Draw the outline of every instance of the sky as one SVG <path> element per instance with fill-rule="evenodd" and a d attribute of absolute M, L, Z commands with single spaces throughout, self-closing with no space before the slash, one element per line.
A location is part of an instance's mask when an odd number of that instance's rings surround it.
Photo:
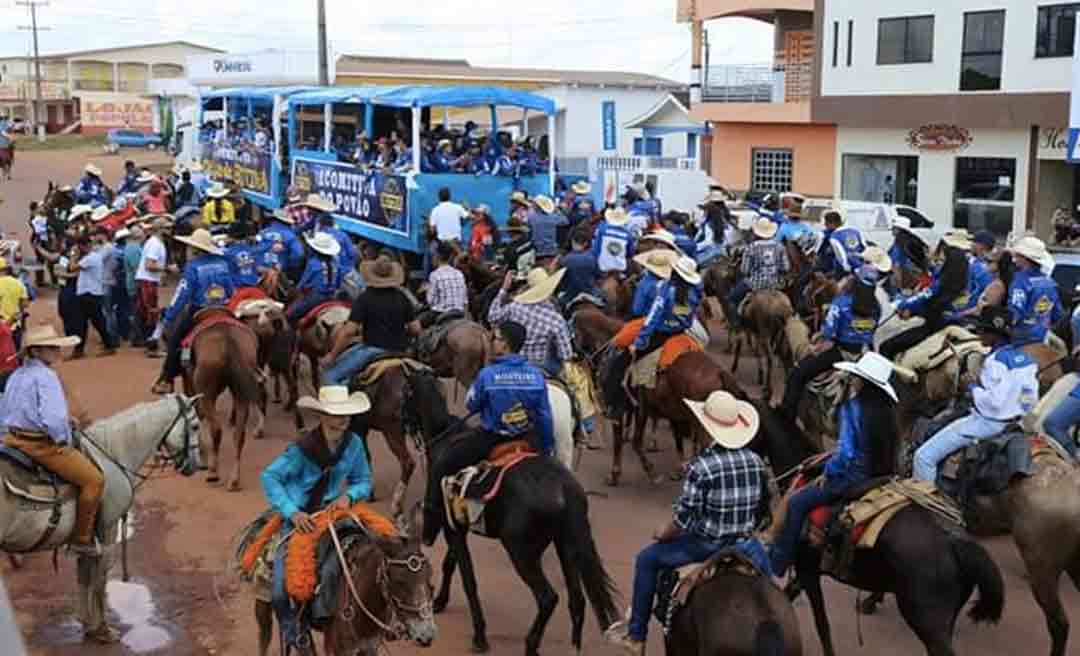
<path fill-rule="evenodd" d="M 468 59 L 473 65 L 609 70 L 647 73 L 685 82 L 690 78 L 690 26 L 675 23 L 675 0 L 543 0 L 529 4 L 502 0 L 327 0 L 328 35 L 334 52 L 341 54 Z M 269 48 L 314 48 L 316 36 L 316 0 L 92 0 L 52 0 L 38 9 L 38 24 L 51 29 L 39 32 L 41 54 L 181 39 L 234 52 L 248 52 Z M 769 62 L 772 58 L 772 26 L 751 20 L 734 18 L 714 21 L 708 30 L 712 62 L 739 64 Z M 28 10 L 11 0 L 0 0 L 0 56 L 26 55 L 30 34 L 16 27 L 30 24 Z"/>

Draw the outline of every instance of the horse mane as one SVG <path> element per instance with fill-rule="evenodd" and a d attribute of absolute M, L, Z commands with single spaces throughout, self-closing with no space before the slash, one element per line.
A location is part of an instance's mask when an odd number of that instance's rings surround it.
<path fill-rule="evenodd" d="M 450 412 L 444 395 L 439 387 L 439 382 L 432 371 L 426 370 L 420 370 L 409 375 L 410 384 L 413 388 L 408 400 L 413 403 L 425 398 L 428 408 L 413 408 L 423 417 L 430 421 L 431 434 L 428 439 L 434 438 L 447 430 L 454 418 Z M 425 410 L 429 414 L 424 414 Z"/>
<path fill-rule="evenodd" d="M 167 397 L 162 399 L 137 404 L 110 416 L 95 421 L 85 430 L 90 438 L 107 450 L 114 453 L 117 445 L 128 442 L 149 427 L 167 424 L 179 410 L 172 397 Z"/>
<path fill-rule="evenodd" d="M 768 458 L 775 474 L 779 475 L 802 462 L 819 451 L 817 447 L 795 422 L 788 419 L 765 403 L 758 401 L 753 403 L 758 412 L 760 422 L 758 432 L 748 447 L 763 457 Z"/>

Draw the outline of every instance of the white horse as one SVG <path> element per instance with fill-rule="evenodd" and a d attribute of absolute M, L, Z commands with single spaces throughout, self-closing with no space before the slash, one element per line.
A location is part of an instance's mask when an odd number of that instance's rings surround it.
<path fill-rule="evenodd" d="M 172 395 L 157 401 L 139 404 L 112 416 L 95 422 L 88 428 L 81 440 L 81 451 L 100 467 L 105 477 L 105 486 L 97 521 L 105 529 L 103 545 L 113 544 L 116 524 L 130 510 L 139 481 L 146 478 L 139 472 L 156 451 L 186 477 L 193 474 L 199 465 L 198 420 L 193 399 Z M 51 550 L 68 543 L 75 523 L 76 497 L 74 486 L 62 482 L 55 494 L 51 486 L 35 481 L 33 475 L 5 459 L 0 460 L 0 552 L 23 553 Z M 107 552 L 101 557 L 79 557 L 79 616 L 89 637 L 107 632 L 105 586 L 111 559 Z"/>

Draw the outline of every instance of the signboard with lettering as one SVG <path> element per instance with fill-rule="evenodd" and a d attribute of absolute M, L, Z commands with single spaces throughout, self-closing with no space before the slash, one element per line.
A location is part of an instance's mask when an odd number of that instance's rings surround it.
<path fill-rule="evenodd" d="M 338 206 L 336 214 L 369 224 L 375 227 L 409 237 L 410 233 L 407 200 L 408 196 L 405 177 L 372 170 L 365 171 L 351 164 L 296 157 L 293 162 L 292 181 L 304 193 L 317 193 L 330 200 Z"/>
<path fill-rule="evenodd" d="M 203 142 L 202 147 L 203 158 L 201 162 L 206 173 L 211 179 L 220 181 L 230 180 L 236 183 L 242 190 L 265 195 L 271 195 L 271 180 L 272 146 L 269 141 L 264 141 L 260 144 L 246 138 L 238 138 L 225 142 L 218 141 L 211 143 Z"/>
<path fill-rule="evenodd" d="M 1072 83 L 1070 97 L 1070 115 L 1069 128 L 1066 147 L 1066 160 L 1071 163 L 1080 162 L 1080 112 L 1080 46 L 1080 21 L 1076 21 L 1074 36 L 1074 51 L 1072 65 Z"/>
<path fill-rule="evenodd" d="M 129 99 L 101 100 L 82 97 L 80 104 L 80 114 L 83 127 L 114 128 L 128 128 L 152 131 L 154 124 L 155 101 L 146 99 Z"/>
<path fill-rule="evenodd" d="M 906 141 L 911 148 L 921 151 L 938 152 L 944 152 L 961 150 L 971 145 L 973 138 L 970 132 L 966 129 L 955 125 L 945 124 L 928 124 L 912 130 L 908 134 Z"/>
<path fill-rule="evenodd" d="M 610 100 L 602 102 L 602 120 L 603 148 L 607 151 L 613 151 L 617 149 L 617 134 L 615 110 L 615 102 Z"/>
<path fill-rule="evenodd" d="M 272 49 L 250 53 L 241 53 L 194 55 L 187 58 L 187 76 L 190 83 L 197 86 L 216 86 L 258 84 L 263 85 L 301 85 L 318 83 L 318 50 L 292 50 Z M 334 56 L 329 56 L 328 60 L 331 84 L 334 80 L 335 70 Z"/>

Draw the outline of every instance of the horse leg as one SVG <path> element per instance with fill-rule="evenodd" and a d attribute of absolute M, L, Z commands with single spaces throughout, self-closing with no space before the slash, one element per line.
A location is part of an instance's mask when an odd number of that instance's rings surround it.
<path fill-rule="evenodd" d="M 875 614 L 879 605 L 884 602 L 885 594 L 884 592 L 874 592 L 859 605 L 859 612 L 865 615 L 871 615 Z"/>
<path fill-rule="evenodd" d="M 733 374 L 737 374 L 740 361 L 742 346 L 742 336 L 738 334 L 732 329 L 730 334 L 734 342 L 734 348 L 733 359 L 731 367 L 731 371 Z"/>
<path fill-rule="evenodd" d="M 537 614 L 526 638 L 526 656 L 538 656 L 538 651 L 545 629 L 558 603 L 558 596 L 543 572 L 541 557 L 548 544 L 529 544 L 530 540 L 526 539 L 517 543 L 513 548 L 507 547 L 512 563 L 520 578 L 528 585 L 534 596 L 537 606 Z M 520 534 L 528 535 L 528 527 L 522 527 Z"/>
<path fill-rule="evenodd" d="M 811 554 L 807 556 L 800 555 L 797 564 L 797 576 L 803 590 L 809 599 L 822 648 L 825 656 L 835 656 L 831 633 L 820 578 L 820 571 L 817 565 L 815 556 Z M 816 562 L 809 562 L 812 557 Z"/>
<path fill-rule="evenodd" d="M 661 481 L 661 477 L 656 474 L 655 468 L 648 456 L 643 445 L 645 427 L 647 419 L 643 399 L 635 412 L 634 423 L 634 432 L 632 446 L 650 483 L 657 486 Z"/>
<path fill-rule="evenodd" d="M 239 402 L 234 402 L 237 415 L 237 422 L 234 428 L 234 440 L 235 456 L 233 470 L 227 485 L 227 490 L 231 492 L 240 490 L 240 470 L 242 458 L 242 452 L 245 445 L 246 433 L 246 429 L 250 413 L 251 403 L 247 401 Z"/>
<path fill-rule="evenodd" d="M 624 414 L 620 417 L 612 418 L 610 422 L 613 445 L 611 470 L 606 482 L 610 486 L 614 487 L 619 485 L 622 469 L 622 456 L 625 434 L 625 422 L 628 416 Z"/>
<path fill-rule="evenodd" d="M 433 600 L 433 612 L 438 615 L 445 610 L 449 602 L 451 584 L 457 564 L 453 549 L 448 548 L 444 557 L 442 568 L 442 577 L 438 593 Z"/>
<path fill-rule="evenodd" d="M 399 463 L 401 474 L 400 480 L 395 487 L 390 507 L 392 516 L 396 519 L 402 515 L 404 499 L 407 492 L 408 485 L 415 468 L 415 461 L 406 444 L 405 436 L 399 432 L 383 434 L 387 444 Z"/>
<path fill-rule="evenodd" d="M 318 360 L 318 356 L 314 353 L 309 351 L 306 354 L 309 361 L 309 365 L 313 388 L 317 394 L 320 384 L 320 377 Z"/>
<path fill-rule="evenodd" d="M 256 423 L 256 427 L 252 434 L 254 440 L 262 440 L 265 436 L 265 426 L 269 397 L 269 393 L 264 385 L 259 385 L 259 397 L 256 404 L 252 409 L 258 413 L 258 419 Z"/>
<path fill-rule="evenodd" d="M 1031 588 L 1036 601 L 1044 613 L 1048 631 L 1052 640 L 1051 656 L 1064 656 L 1070 627 L 1069 620 L 1061 602 L 1058 588 L 1061 570 L 1052 571 L 1057 568 L 1048 567 L 1030 571 Z M 1070 570 L 1070 574 L 1076 581 L 1076 575 Z"/>
<path fill-rule="evenodd" d="M 468 602 L 473 623 L 473 636 L 472 649 L 474 653 L 487 653 L 490 648 L 486 634 L 486 624 L 478 595 L 477 584 L 474 567 L 468 547 L 466 533 L 448 528 L 444 528 L 444 534 L 449 544 L 449 548 L 455 551 L 455 558 L 460 566 L 462 583 Z"/>
<path fill-rule="evenodd" d="M 254 605 L 255 617 L 257 623 L 259 636 L 259 645 L 258 649 L 259 656 L 267 656 L 271 642 L 273 626 L 273 612 L 270 604 L 262 601 L 256 600 Z"/>
<path fill-rule="evenodd" d="M 209 395 L 205 395 L 198 400 L 198 416 L 203 420 L 205 433 L 209 435 L 209 449 L 204 449 L 207 457 L 207 475 L 206 482 L 211 483 L 219 482 L 219 464 L 220 446 L 222 429 L 216 411 L 216 394 L 212 399 Z"/>
<path fill-rule="evenodd" d="M 690 425 L 683 423 L 677 423 L 672 420 L 671 424 L 673 439 L 679 458 L 679 468 L 670 475 L 672 481 L 678 481 L 682 480 L 682 476 L 683 466 L 686 461 L 686 438 L 690 433 Z"/>
<path fill-rule="evenodd" d="M 571 550 L 563 539 L 557 539 L 555 543 L 556 550 L 562 567 L 568 596 L 568 601 L 572 625 L 571 638 L 572 645 L 580 655 L 582 647 L 582 638 L 585 610 L 585 600 L 583 592 L 581 573 L 578 567 L 576 559 L 571 555 Z"/>
<path fill-rule="evenodd" d="M 901 614 L 909 626 L 924 645 L 928 656 L 955 656 L 952 646 L 952 637 L 958 608 L 949 610 L 931 596 L 924 602 L 917 601 L 911 594 L 897 594 L 897 604 Z"/>

